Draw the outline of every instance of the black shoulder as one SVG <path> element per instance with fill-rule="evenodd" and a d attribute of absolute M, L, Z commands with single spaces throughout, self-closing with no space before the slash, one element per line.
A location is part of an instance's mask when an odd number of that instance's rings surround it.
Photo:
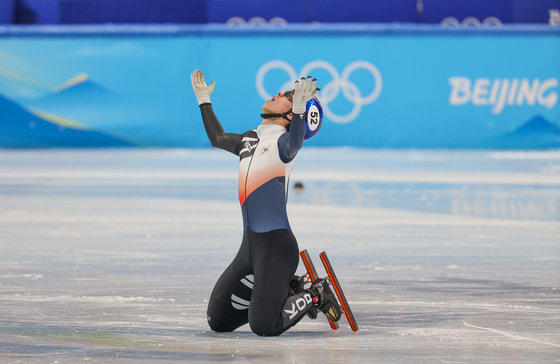
<path fill-rule="evenodd" d="M 249 157 L 253 154 L 257 144 L 259 140 L 256 130 L 251 130 L 246 132 L 241 135 L 241 142 L 238 146 L 237 154 L 239 155 L 241 159 Z"/>

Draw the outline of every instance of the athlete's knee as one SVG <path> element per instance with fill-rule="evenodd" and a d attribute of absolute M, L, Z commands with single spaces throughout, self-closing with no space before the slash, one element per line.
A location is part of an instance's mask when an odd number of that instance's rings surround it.
<path fill-rule="evenodd" d="M 229 332 L 233 331 L 243 323 L 238 322 L 239 317 L 231 314 L 230 310 L 224 310 L 223 305 L 219 305 L 216 301 L 211 299 L 211 301 L 207 310 L 207 321 L 210 329 L 216 332 Z"/>
<path fill-rule="evenodd" d="M 234 331 L 227 325 L 214 323 L 210 321 L 208 321 L 209 326 L 212 331 L 217 332 L 229 332 Z"/>
<path fill-rule="evenodd" d="M 212 316 L 208 315 L 207 320 L 210 329 L 216 332 L 229 332 L 233 331 L 237 328 L 238 324 L 237 326 L 233 324 L 230 322 L 226 322 L 222 320 L 217 320 L 216 318 L 212 318 Z"/>
<path fill-rule="evenodd" d="M 284 330 L 279 330 L 275 325 L 265 321 L 261 320 L 254 320 L 249 322 L 250 327 L 252 331 L 256 334 L 260 336 L 277 336 L 281 334 Z"/>

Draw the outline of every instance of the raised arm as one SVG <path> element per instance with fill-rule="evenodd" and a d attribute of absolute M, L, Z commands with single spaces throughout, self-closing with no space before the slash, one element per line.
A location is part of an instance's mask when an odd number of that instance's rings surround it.
<path fill-rule="evenodd" d="M 291 119 L 289 132 L 284 134 L 279 138 L 278 143 L 281 159 L 286 163 L 291 161 L 302 147 L 306 130 L 307 115 L 306 114 L 306 103 L 310 100 L 318 93 L 320 89 L 316 87 L 316 79 L 311 80 L 311 77 L 307 77 L 295 82 L 292 111 L 292 119 Z"/>
<path fill-rule="evenodd" d="M 203 121 L 209 140 L 214 147 L 226 150 L 234 154 L 238 154 L 237 147 L 241 142 L 242 138 L 241 134 L 225 133 L 221 125 L 216 116 L 210 103 L 205 103 L 200 106 Z"/>
<path fill-rule="evenodd" d="M 290 125 L 289 132 L 280 136 L 278 143 L 281 160 L 286 164 L 295 158 L 298 152 L 302 147 L 306 130 L 306 115 L 305 114 L 292 114 L 292 119 Z"/>
<path fill-rule="evenodd" d="M 191 81 L 193 89 L 198 101 L 201 111 L 202 117 L 206 132 L 211 143 L 214 147 L 226 150 L 237 155 L 237 147 L 241 142 L 242 137 L 240 134 L 226 133 L 223 129 L 213 110 L 210 100 L 210 95 L 215 87 L 215 83 L 213 80 L 209 86 L 207 86 L 204 78 L 204 74 L 199 70 L 195 70 L 191 75 Z"/>

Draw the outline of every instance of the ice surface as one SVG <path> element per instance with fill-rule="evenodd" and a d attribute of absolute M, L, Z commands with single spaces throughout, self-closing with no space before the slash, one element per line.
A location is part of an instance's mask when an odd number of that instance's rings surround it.
<path fill-rule="evenodd" d="M 560 363 L 560 152 L 375 151 L 350 149 L 303 149 L 291 179 L 304 183 L 303 191 L 290 190 L 289 214 L 292 227 L 301 247 L 309 250 L 319 266 L 318 252 L 326 250 L 344 288 L 361 330 L 354 334 L 343 320 L 338 331 L 332 331 L 325 319 L 305 320 L 278 338 L 257 337 L 246 327 L 229 334 L 215 334 L 206 326 L 206 303 L 214 283 L 236 252 L 241 238 L 241 216 L 236 199 L 237 157 L 215 150 L 46 150 L 0 151 L 0 363 L 35 363 L 236 362 L 259 362 L 478 363 Z"/>

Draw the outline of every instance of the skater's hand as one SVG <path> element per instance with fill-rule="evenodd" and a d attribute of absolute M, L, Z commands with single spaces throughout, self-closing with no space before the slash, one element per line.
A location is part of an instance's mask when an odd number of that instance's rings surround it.
<path fill-rule="evenodd" d="M 314 97 L 318 93 L 320 89 L 316 87 L 316 79 L 311 80 L 311 76 L 308 76 L 306 80 L 303 76 L 300 81 L 295 81 L 292 112 L 296 114 L 304 114 L 306 110 L 306 105 L 308 101 Z"/>
<path fill-rule="evenodd" d="M 191 81 L 193 89 L 198 101 L 199 105 L 206 103 L 210 103 L 210 95 L 213 91 L 215 86 L 215 81 L 212 81 L 208 87 L 205 81 L 203 72 L 198 69 L 193 71 L 191 75 Z"/>

